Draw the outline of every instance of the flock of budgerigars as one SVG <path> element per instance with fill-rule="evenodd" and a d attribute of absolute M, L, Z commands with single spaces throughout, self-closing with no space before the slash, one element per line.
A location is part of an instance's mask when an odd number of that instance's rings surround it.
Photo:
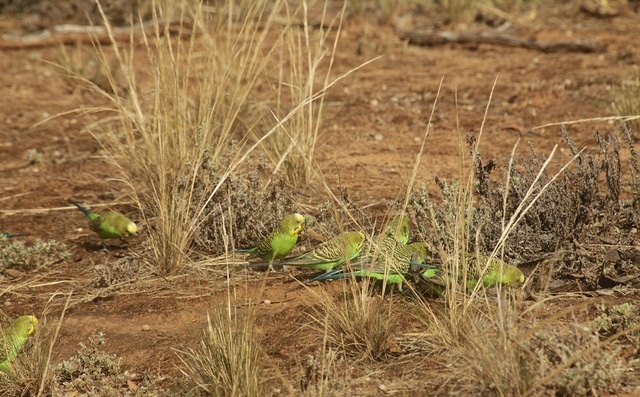
<path fill-rule="evenodd" d="M 397 215 L 381 234 L 373 237 L 370 243 L 361 231 L 348 231 L 330 239 L 299 255 L 287 257 L 293 250 L 300 234 L 305 228 L 306 220 L 303 215 L 297 213 L 286 216 L 276 228 L 254 247 L 235 251 L 249 253 L 248 258 L 260 258 L 263 262 L 251 264 L 267 266 L 273 272 L 273 264 L 325 271 L 312 279 L 308 279 L 306 283 L 344 278 L 364 278 L 378 280 L 397 286 L 400 290 L 410 274 L 417 276 L 431 286 L 431 290 L 441 294 L 445 291 L 446 273 L 433 247 L 427 242 L 409 242 L 410 232 L 410 221 L 407 215 Z M 516 267 L 500 260 L 482 255 L 469 254 L 467 260 L 471 262 L 481 260 L 481 264 L 475 263 L 469 268 L 486 268 L 481 277 L 475 272 L 469 273 L 466 288 L 475 288 L 479 282 L 485 287 L 501 285 L 518 287 L 524 283 L 524 274 Z M 137 225 L 120 212 L 113 211 L 97 214 L 72 201 L 89 219 L 89 228 L 98 235 L 106 251 L 105 239 L 124 239 L 137 234 Z M 10 361 L 16 357 L 30 335 L 34 333 L 38 320 L 34 315 L 20 316 L 9 326 L 4 328 L 0 336 L 0 371 L 7 371 L 10 367 Z M 3 233 L 4 238 L 20 237 L 24 235 Z"/>

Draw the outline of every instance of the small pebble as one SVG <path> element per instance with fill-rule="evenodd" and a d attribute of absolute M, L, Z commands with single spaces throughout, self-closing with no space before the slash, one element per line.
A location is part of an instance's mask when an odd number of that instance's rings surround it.
<path fill-rule="evenodd" d="M 126 371 L 124 373 L 125 378 L 129 380 L 139 380 L 142 378 L 139 373 Z"/>
<path fill-rule="evenodd" d="M 150 331 L 151 329 L 151 327 L 149 325 L 145 324 L 142 326 L 142 330 L 145 331 Z"/>
<path fill-rule="evenodd" d="M 262 302 L 267 305 L 268 305 L 272 303 L 270 300 L 266 299 Z"/>
<path fill-rule="evenodd" d="M 375 141 L 379 141 L 383 140 L 384 136 L 383 135 L 378 133 L 374 135 L 374 139 Z"/>

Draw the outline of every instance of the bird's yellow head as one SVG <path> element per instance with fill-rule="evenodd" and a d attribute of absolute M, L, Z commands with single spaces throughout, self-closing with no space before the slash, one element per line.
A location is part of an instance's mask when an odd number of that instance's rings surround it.
<path fill-rule="evenodd" d="M 366 239 L 365 235 L 361 232 L 354 232 L 355 237 L 354 238 L 354 239 L 356 243 L 356 249 L 359 250 L 363 248 L 365 244 Z"/>
<path fill-rule="evenodd" d="M 19 332 L 23 333 L 28 336 L 32 335 L 35 331 L 38 320 L 35 316 L 31 315 L 27 315 L 25 316 L 21 316 L 16 319 L 14 325 Z"/>
<path fill-rule="evenodd" d="M 127 236 L 131 235 L 135 236 L 137 232 L 137 227 L 135 223 L 131 222 L 129 222 L 126 228 Z"/>
<path fill-rule="evenodd" d="M 297 236 L 304 228 L 306 224 L 306 221 L 304 216 L 298 213 L 285 217 L 285 221 L 292 236 Z"/>
<path fill-rule="evenodd" d="M 503 276 L 504 280 L 506 284 L 513 287 L 517 287 L 523 285 L 525 281 L 525 277 L 520 269 L 513 265 L 508 264 L 504 267 Z"/>

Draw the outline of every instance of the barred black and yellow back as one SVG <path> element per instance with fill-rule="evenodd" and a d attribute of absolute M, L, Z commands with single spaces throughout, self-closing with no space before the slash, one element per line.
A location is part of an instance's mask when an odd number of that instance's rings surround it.
<path fill-rule="evenodd" d="M 341 265 L 347 261 L 351 260 L 358 256 L 364 247 L 365 239 L 365 235 L 360 232 L 345 232 L 322 243 L 315 247 L 311 250 L 281 262 L 285 265 L 289 265 L 327 271 Z"/>

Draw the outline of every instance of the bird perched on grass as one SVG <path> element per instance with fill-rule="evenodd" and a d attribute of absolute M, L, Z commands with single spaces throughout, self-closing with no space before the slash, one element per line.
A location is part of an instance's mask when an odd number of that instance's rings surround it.
<path fill-rule="evenodd" d="M 288 255 L 293 249 L 297 241 L 299 234 L 305 227 L 305 219 L 303 215 L 295 213 L 286 216 L 280 223 L 277 228 L 265 237 L 257 246 L 245 249 L 236 250 L 236 252 L 246 252 L 250 253 L 247 259 L 256 258 L 261 258 L 269 264 L 269 270 L 274 271 L 273 266 L 273 262 Z"/>
<path fill-rule="evenodd" d="M 137 232 L 137 225 L 124 215 L 115 211 L 109 211 L 103 214 L 94 213 L 74 201 L 69 201 L 81 210 L 89 219 L 89 229 L 95 232 L 101 240 L 104 249 L 107 250 L 104 240 L 107 239 L 125 239 L 131 236 L 135 236 Z"/>
<path fill-rule="evenodd" d="M 6 371 L 10 370 L 10 362 L 17 357 L 18 353 L 21 351 L 29 336 L 35 332 L 36 326 L 38 321 L 36 317 L 31 315 L 19 316 L 10 326 L 2 330 L 0 337 L 0 371 Z"/>

